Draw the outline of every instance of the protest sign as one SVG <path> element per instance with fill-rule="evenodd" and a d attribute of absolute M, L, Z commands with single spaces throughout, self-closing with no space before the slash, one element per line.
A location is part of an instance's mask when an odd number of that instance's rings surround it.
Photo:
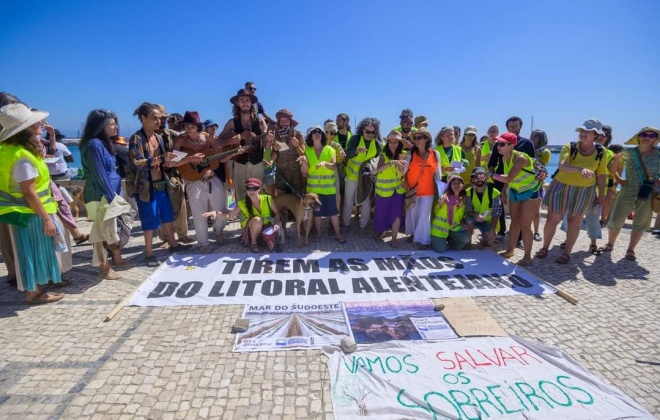
<path fill-rule="evenodd" d="M 254 254 L 206 255 L 173 255 L 138 288 L 128 305 L 150 306 L 237 304 L 254 304 L 259 305 L 280 304 L 293 306 L 300 305 L 306 310 L 308 305 L 371 300 L 401 300 L 469 296 L 495 296 L 554 293 L 554 290 L 535 276 L 489 251 L 455 251 L 439 254 L 433 251 L 395 252 L 281 254 L 255 256 Z"/>
<path fill-rule="evenodd" d="M 512 337 L 482 337 L 439 342 L 414 342 L 399 341 L 379 344 L 378 347 L 345 354 L 335 347 L 325 347 L 331 379 L 331 392 L 335 418 L 352 419 L 365 417 L 384 420 L 405 418 L 428 419 L 450 418 L 455 419 L 502 418 L 529 419 L 590 419 L 653 418 L 644 408 L 612 386 L 607 384 L 585 369 L 560 349 Z"/>
<path fill-rule="evenodd" d="M 234 352 L 265 351 L 270 351 L 320 348 L 326 345 L 339 345 L 341 338 L 349 334 L 348 327 L 340 303 L 316 305 L 314 309 L 302 309 L 292 310 L 286 305 L 244 305 L 243 319 L 250 319 L 250 326 L 246 332 L 237 334 L 234 348 Z"/>
<path fill-rule="evenodd" d="M 441 313 L 435 310 L 435 306 L 432 301 L 428 300 L 402 301 L 386 301 L 352 302 L 344 303 L 344 307 L 353 338 L 357 344 L 366 344 L 398 340 L 445 340 L 458 338 Z"/>

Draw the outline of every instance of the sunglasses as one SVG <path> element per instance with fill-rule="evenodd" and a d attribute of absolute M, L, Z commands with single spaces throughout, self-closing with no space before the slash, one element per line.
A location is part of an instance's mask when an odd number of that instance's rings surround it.
<path fill-rule="evenodd" d="M 376 132 L 375 130 L 366 130 L 365 128 L 364 133 L 370 135 L 377 133 Z"/>
<path fill-rule="evenodd" d="M 326 131 L 326 134 L 331 135 L 335 135 L 338 133 L 334 131 Z"/>
<path fill-rule="evenodd" d="M 653 139 L 658 138 L 658 134 L 654 132 L 642 132 L 644 133 L 640 133 L 639 136 L 641 138 L 649 138 Z"/>
<path fill-rule="evenodd" d="M 249 191 L 257 191 L 261 188 L 260 187 L 256 187 L 252 186 L 253 187 L 246 187 L 246 190 Z"/>
<path fill-rule="evenodd" d="M 320 135 L 324 133 L 320 130 L 315 130 L 310 133 L 312 134 L 318 134 Z"/>
<path fill-rule="evenodd" d="M 424 136 L 415 136 L 414 135 L 413 140 L 426 140 L 426 137 Z"/>
<path fill-rule="evenodd" d="M 258 89 L 255 87 L 250 87 L 246 90 L 255 91 Z"/>
<path fill-rule="evenodd" d="M 497 145 L 497 147 L 500 147 L 512 145 L 512 143 L 498 142 Z"/>

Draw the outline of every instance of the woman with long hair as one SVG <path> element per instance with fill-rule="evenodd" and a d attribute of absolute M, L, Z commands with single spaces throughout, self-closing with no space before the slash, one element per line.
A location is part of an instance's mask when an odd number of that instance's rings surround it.
<path fill-rule="evenodd" d="M 636 261 L 635 249 L 645 231 L 649 229 L 653 215 L 652 203 L 654 189 L 656 194 L 660 194 L 660 152 L 657 147 L 660 140 L 660 129 L 653 127 L 645 127 L 640 130 L 629 140 L 625 144 L 635 146 L 631 148 L 624 149 L 623 153 L 615 156 L 610 164 L 610 173 L 615 174 L 619 161 L 623 159 L 625 166 L 626 180 L 616 176 L 622 186 L 611 213 L 608 225 L 608 243 L 601 251 L 611 252 L 614 246 L 627 215 L 635 208 L 629 244 L 625 256 L 628 261 Z"/>
<path fill-rule="evenodd" d="M 49 114 L 45 112 L 32 112 L 22 103 L 13 103 L 0 108 L 0 160 L 7 170 L 0 171 L 0 220 L 10 225 L 11 238 L 15 256 L 17 283 L 19 290 L 26 292 L 26 302 L 31 303 L 49 303 L 61 300 L 65 296 L 60 293 L 43 292 L 40 287 L 50 282 L 61 283 L 61 274 L 55 250 L 56 243 L 54 239 L 59 237 L 58 244 L 63 243 L 62 226 L 57 227 L 54 217 L 57 211 L 57 204 L 51 196 L 49 171 L 41 152 L 41 146 L 37 137 L 41 132 L 41 123 Z"/>
<path fill-rule="evenodd" d="M 261 252 L 258 242 L 260 236 L 271 252 L 275 247 L 280 228 L 279 227 L 280 215 L 276 204 L 271 196 L 264 194 L 259 194 L 262 186 L 261 180 L 254 178 L 249 178 L 246 183 L 247 196 L 241 200 L 238 201 L 237 206 L 227 213 L 213 211 L 202 214 L 203 217 L 212 218 L 219 217 L 231 220 L 240 214 L 240 223 L 243 233 L 241 240 L 242 245 L 250 247 L 253 253 L 257 253 Z"/>
<path fill-rule="evenodd" d="M 359 173 L 360 167 L 364 162 L 380 155 L 381 151 L 380 121 L 375 118 L 365 118 L 358 125 L 356 134 L 350 138 L 347 144 L 346 151 L 346 172 L 344 196 L 344 203 L 342 211 L 343 222 L 346 227 L 350 226 L 353 205 L 361 206 L 359 224 L 361 229 L 366 229 L 371 213 L 371 198 L 367 197 L 362 203 L 356 203 L 359 178 L 362 174 Z"/>
<path fill-rule="evenodd" d="M 514 133 L 506 132 L 496 138 L 498 150 L 502 158 L 504 174 L 492 174 L 493 179 L 508 185 L 508 191 L 500 195 L 505 205 L 509 200 L 509 209 L 511 218 L 508 249 L 499 254 L 508 259 L 513 256 L 517 240 L 522 233 L 524 252 L 524 257 L 516 263 L 525 267 L 532 263 L 531 253 L 533 244 L 532 221 L 535 215 L 540 210 L 541 189 L 542 185 L 535 176 L 533 159 L 524 153 L 513 150 L 518 138 Z"/>
<path fill-rule="evenodd" d="M 543 201 L 548 210 L 544 231 L 543 246 L 536 254 L 536 258 L 544 258 L 548 255 L 550 245 L 556 231 L 557 224 L 562 220 L 564 214 L 568 213 L 568 226 L 564 250 L 556 262 L 562 264 L 569 264 L 572 249 L 579 235 L 581 223 L 585 213 L 598 211 L 604 200 L 607 171 L 604 147 L 596 142 L 597 137 L 602 134 L 602 123 L 596 119 L 589 119 L 581 126 L 575 129 L 579 134 L 579 141 L 563 145 L 560 155 L 558 171 L 548 188 Z"/>
<path fill-rule="evenodd" d="M 374 232 L 377 237 L 382 237 L 389 228 L 392 232 L 391 247 L 396 248 L 400 247 L 397 239 L 403 214 L 404 196 L 406 190 L 404 176 L 407 169 L 406 165 L 404 147 L 405 141 L 400 131 L 392 131 L 385 140 L 387 142 L 379 159 L 376 171 L 375 190 L 375 209 Z"/>
<path fill-rule="evenodd" d="M 417 244 L 418 249 L 427 249 L 431 243 L 431 230 L 430 221 L 432 206 L 436 191 L 436 184 L 442 178 L 441 159 L 439 153 L 432 146 L 432 137 L 429 131 L 422 129 L 413 133 L 413 146 L 406 157 L 406 167 L 405 178 L 408 191 L 406 197 L 415 197 L 412 206 L 406 209 L 405 227 L 408 241 Z"/>
<path fill-rule="evenodd" d="M 99 215 L 103 206 L 112 202 L 116 195 L 120 195 L 121 187 L 121 179 L 115 168 L 117 164 L 111 139 L 118 134 L 118 120 L 116 114 L 107 110 L 97 109 L 90 112 L 86 121 L 79 145 L 85 177 L 85 187 L 82 195 L 90 215 L 94 222 L 93 231 L 100 228 L 102 221 Z M 115 280 L 122 277 L 111 268 L 103 242 L 93 242 L 94 252 L 91 266 L 100 266 L 100 276 L 107 280 Z M 112 249 L 112 265 L 123 267 L 133 267 L 135 263 L 123 260 L 120 253 L 120 249 Z"/>
<path fill-rule="evenodd" d="M 467 201 L 467 197 L 462 177 L 455 175 L 449 179 L 447 188 L 445 192 L 439 199 L 434 208 L 433 217 L 431 224 L 431 244 L 433 249 L 437 252 L 443 252 L 449 249 L 461 250 L 470 244 L 471 236 L 470 231 L 464 223 L 466 213 Z"/>

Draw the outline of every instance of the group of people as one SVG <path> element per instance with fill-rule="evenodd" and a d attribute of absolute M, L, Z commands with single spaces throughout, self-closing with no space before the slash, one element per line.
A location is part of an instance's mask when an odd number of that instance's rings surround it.
<path fill-rule="evenodd" d="M 657 147 L 660 130 L 645 126 L 626 143 L 633 148 L 608 147 L 612 130 L 593 118 L 577 128 L 578 139 L 563 146 L 558 171 L 546 189 L 544 167 L 550 160 L 546 133 L 534 129 L 530 141 L 520 136 L 523 121 L 516 116 L 507 120 L 505 134 L 494 124 L 479 141 L 475 125 L 466 127 L 461 138 L 460 127 L 444 126 L 435 137 L 428 131 L 429 119 L 404 108 L 399 123 L 383 138 L 378 118 L 364 118 L 352 133 L 349 116 L 343 113 L 301 132 L 291 110 L 282 109 L 271 119 L 258 99 L 253 81 L 231 98 L 232 116 L 222 128 L 212 120 L 202 120 L 196 111 L 168 115 L 163 105 L 144 102 L 133 111 L 142 127 L 127 140 L 118 135 L 119 120 L 113 111 L 98 109 L 89 113 L 79 144 L 85 178 L 83 197 L 93 223 L 89 236 L 79 232 L 65 200 L 58 196 L 57 174 L 49 170 L 45 157 L 56 152 L 56 131 L 45 122 L 48 113 L 31 109 L 10 94 L 0 93 L 0 156 L 10 170 L 0 175 L 0 234 L 4 259 L 20 290 L 27 291 L 27 302 L 52 303 L 64 297 L 61 293 L 43 292 L 40 287 L 48 283 L 62 284 L 61 273 L 67 270 L 66 255 L 71 253 L 68 230 L 78 244 L 88 240 L 94 245 L 92 266 L 99 266 L 102 279 L 113 280 L 122 277 L 112 268 L 136 265 L 120 256 L 130 234 L 136 212 L 139 216 L 144 237 L 144 263 L 152 268 L 160 265 L 153 252 L 153 239 L 157 234 L 172 253 L 189 249 L 193 240 L 188 234 L 188 218 L 192 217 L 199 253 L 210 253 L 209 227 L 211 223 L 217 243 L 223 244 L 226 221 L 239 217 L 243 234 L 240 241 L 254 252 L 261 252 L 261 240 L 270 251 L 275 251 L 288 215 L 278 209 L 276 197 L 290 193 L 302 201 L 304 194 L 315 193 L 320 204 L 311 210 L 316 238 L 323 234 L 322 218 L 330 219 L 330 234 L 341 244 L 356 212 L 354 231 L 370 232 L 380 241 L 390 232 L 392 248 L 398 248 L 400 230 L 420 249 L 469 249 L 475 228 L 480 234 L 479 243 L 484 247 L 504 237 L 507 208 L 510 218 L 507 249 L 501 255 L 511 258 L 517 245 L 525 250 L 519 265 L 531 265 L 534 239 L 544 243 L 534 256 L 546 258 L 558 224 L 565 218 L 567 235 L 557 262 L 567 264 L 584 218 L 595 252 L 611 252 L 626 217 L 634 209 L 633 230 L 625 258 L 635 260 L 635 247 L 653 219 L 652 196 L 659 190 L 660 160 Z M 608 243 L 600 249 L 595 246 L 602 223 L 608 223 Z M 549 209 L 542 237 L 538 231 L 541 203 Z M 232 197 L 237 205 L 230 210 L 227 197 Z M 47 141 L 40 140 L 44 128 L 48 134 Z"/>

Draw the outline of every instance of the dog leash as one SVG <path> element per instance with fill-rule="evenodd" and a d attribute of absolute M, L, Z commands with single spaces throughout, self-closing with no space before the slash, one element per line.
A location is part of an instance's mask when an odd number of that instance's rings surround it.
<path fill-rule="evenodd" d="M 293 193 L 298 199 L 303 199 L 303 195 L 291 185 L 284 175 L 278 172 L 276 172 L 276 177 L 280 177 L 280 178 Z"/>

